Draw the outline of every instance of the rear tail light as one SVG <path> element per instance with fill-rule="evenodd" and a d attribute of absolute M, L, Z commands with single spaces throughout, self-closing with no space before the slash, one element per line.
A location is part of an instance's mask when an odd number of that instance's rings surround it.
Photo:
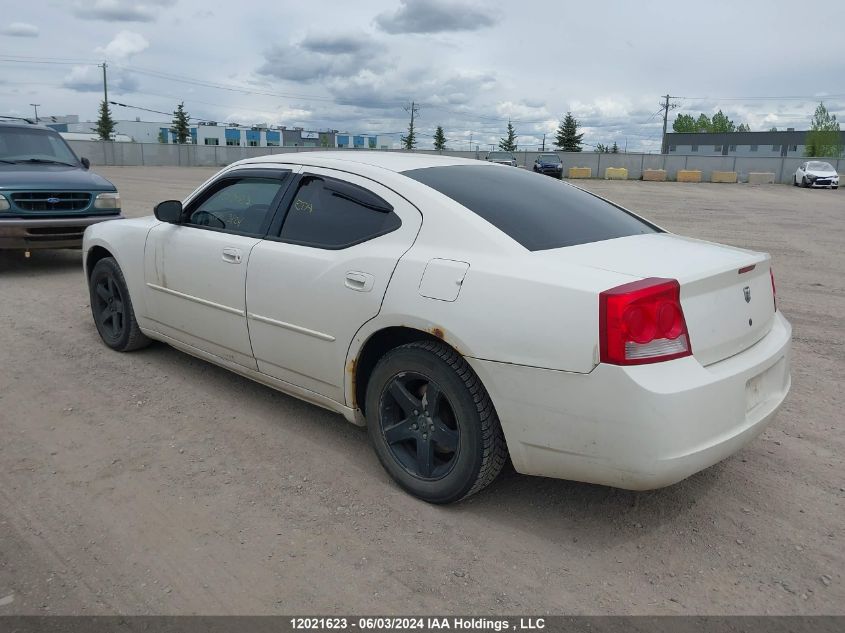
<path fill-rule="evenodd" d="M 775 282 L 773 272 L 773 270 L 770 266 L 770 276 L 772 288 L 773 300 L 774 306 L 774 310 L 777 311 L 776 290 Z"/>
<path fill-rule="evenodd" d="M 599 296 L 600 324 L 600 362 L 619 365 L 634 365 L 665 361 L 692 355 L 688 331 L 680 301 L 680 287 L 678 281 L 673 279 L 649 278 L 623 285 L 601 292 Z"/>

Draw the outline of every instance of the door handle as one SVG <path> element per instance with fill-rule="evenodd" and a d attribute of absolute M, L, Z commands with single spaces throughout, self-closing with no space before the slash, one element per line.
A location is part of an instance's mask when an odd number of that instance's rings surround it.
<path fill-rule="evenodd" d="M 368 292 L 373 289 L 374 281 L 374 276 L 368 273 L 356 271 L 350 271 L 346 273 L 345 282 L 346 287 L 352 290 L 363 292 Z"/>
<path fill-rule="evenodd" d="M 230 247 L 225 247 L 222 252 L 222 258 L 224 262 L 235 264 L 240 264 L 242 260 L 242 255 L 240 250 L 236 248 Z"/>

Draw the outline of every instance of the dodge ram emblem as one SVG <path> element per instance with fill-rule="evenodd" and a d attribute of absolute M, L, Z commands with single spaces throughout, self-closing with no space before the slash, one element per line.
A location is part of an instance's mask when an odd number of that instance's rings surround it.
<path fill-rule="evenodd" d="M 751 297 L 751 291 L 749 286 L 747 286 L 743 288 L 743 292 L 746 303 L 750 303 Z"/>

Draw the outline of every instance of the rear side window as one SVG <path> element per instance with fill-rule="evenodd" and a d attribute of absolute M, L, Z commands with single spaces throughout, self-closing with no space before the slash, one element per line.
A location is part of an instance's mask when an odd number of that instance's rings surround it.
<path fill-rule="evenodd" d="M 279 237 L 286 242 L 329 249 L 342 249 L 378 237 L 399 228 L 401 221 L 388 203 L 370 191 L 356 185 L 336 179 L 305 175 L 302 180 L 287 212 Z"/>
<path fill-rule="evenodd" d="M 502 169 L 491 166 L 457 165 L 453 166 L 425 168 L 407 171 L 403 174 L 432 188 L 454 200 L 486 220 L 531 251 L 551 249 L 634 235 L 661 232 L 657 227 L 610 203 L 570 185 L 520 169 Z"/>

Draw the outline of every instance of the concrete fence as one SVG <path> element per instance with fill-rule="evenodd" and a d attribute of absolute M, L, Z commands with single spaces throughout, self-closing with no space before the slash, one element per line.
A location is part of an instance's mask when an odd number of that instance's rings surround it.
<path fill-rule="evenodd" d="M 737 172 L 738 182 L 747 182 L 749 172 L 773 172 L 775 182 L 790 183 L 797 166 L 808 159 L 800 156 L 786 157 L 715 156 L 625 153 L 614 154 L 585 151 L 577 153 L 556 152 L 563 162 L 564 174 L 572 167 L 589 167 L 594 178 L 604 178 L 606 168 L 627 169 L 628 179 L 640 180 L 645 169 L 666 170 L 666 180 L 677 180 L 677 172 L 683 170 L 699 170 L 702 182 L 711 182 L 712 172 Z M 250 147 L 130 143 L 95 141 L 68 141 L 78 155 L 87 157 L 93 165 L 124 166 L 224 166 L 242 159 L 265 155 L 306 151 L 332 151 L 365 152 L 374 150 L 362 149 L 312 148 L 298 147 Z M 483 159 L 487 152 L 416 150 L 419 154 L 439 154 L 459 157 Z M 518 151 L 515 155 L 520 166 L 530 168 L 540 151 Z M 845 172 L 845 159 L 822 159 L 832 164 L 840 173 Z"/>

